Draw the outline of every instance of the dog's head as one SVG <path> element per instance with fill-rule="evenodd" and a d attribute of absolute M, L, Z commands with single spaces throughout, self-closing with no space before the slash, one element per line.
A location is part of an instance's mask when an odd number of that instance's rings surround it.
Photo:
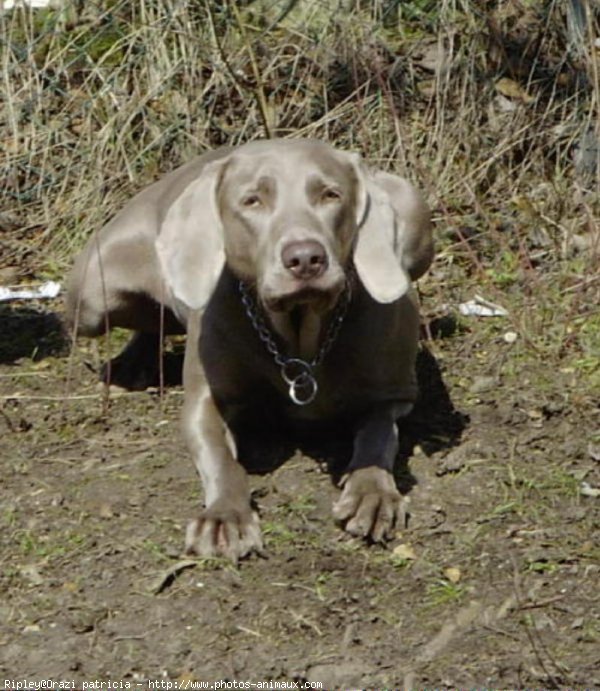
<path fill-rule="evenodd" d="M 386 174 L 369 172 L 357 155 L 338 151 L 317 140 L 270 140 L 250 143 L 205 166 L 200 174 L 173 203 L 165 216 L 157 242 L 157 249 L 167 284 L 177 298 L 193 309 L 201 309 L 207 302 L 225 262 L 239 278 L 254 285 L 261 300 L 270 311 L 287 311 L 300 304 L 310 304 L 315 311 L 325 312 L 334 305 L 345 284 L 347 269 L 353 261 L 362 283 L 375 300 L 386 303 L 396 300 L 407 291 L 410 279 L 403 261 L 402 203 L 409 216 L 415 204 L 414 191 Z M 394 201 L 389 194 L 394 192 L 399 196 Z"/>

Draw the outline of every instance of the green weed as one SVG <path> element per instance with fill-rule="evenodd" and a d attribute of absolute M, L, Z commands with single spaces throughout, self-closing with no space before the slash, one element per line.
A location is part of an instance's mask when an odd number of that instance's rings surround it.
<path fill-rule="evenodd" d="M 464 596 L 466 592 L 465 586 L 453 583 L 444 579 L 439 579 L 427 587 L 426 594 L 426 602 L 429 607 L 438 607 L 459 602 Z"/>

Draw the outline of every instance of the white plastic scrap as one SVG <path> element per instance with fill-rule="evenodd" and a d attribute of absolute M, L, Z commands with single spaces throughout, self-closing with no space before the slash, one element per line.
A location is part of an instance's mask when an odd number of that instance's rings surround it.
<path fill-rule="evenodd" d="M 584 496 L 596 498 L 600 497 L 600 489 L 592 486 L 586 481 L 582 481 L 580 487 L 580 494 Z"/>
<path fill-rule="evenodd" d="M 22 5 L 31 7 L 36 8 L 55 7 L 60 4 L 53 0 L 3 0 L 5 1 L 0 0 L 0 10 L 5 10 L 7 11 L 13 9 L 18 5 Z"/>
<path fill-rule="evenodd" d="M 467 316 L 493 317 L 502 316 L 507 316 L 508 314 L 506 309 L 486 299 L 479 295 L 475 295 L 473 299 L 463 303 L 459 304 L 459 310 L 462 315 Z"/>
<path fill-rule="evenodd" d="M 0 301 L 20 299 L 28 300 L 41 299 L 48 299 L 57 297 L 61 289 L 60 283 L 52 281 L 48 281 L 40 286 L 32 287 L 13 288 L 0 286 Z"/>

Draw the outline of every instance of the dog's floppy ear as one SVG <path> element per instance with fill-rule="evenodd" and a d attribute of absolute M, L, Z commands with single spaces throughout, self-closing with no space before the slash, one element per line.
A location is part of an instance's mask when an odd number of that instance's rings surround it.
<path fill-rule="evenodd" d="M 222 226 L 216 202 L 216 191 L 224 161 L 216 161 L 206 165 L 199 176 L 189 184 L 171 205 L 164 216 L 156 243 L 156 249 L 165 282 L 175 297 L 191 309 L 203 309 L 210 298 L 225 263 L 224 244 Z"/>
<path fill-rule="evenodd" d="M 359 278 L 371 296 L 379 303 L 390 303 L 402 297 L 409 289 L 411 280 L 418 278 L 429 266 L 433 255 L 429 211 L 422 197 L 413 186 L 401 177 L 378 171 L 369 171 L 357 156 L 354 161 L 359 180 L 359 192 L 357 208 L 358 235 L 354 252 L 354 262 Z"/>

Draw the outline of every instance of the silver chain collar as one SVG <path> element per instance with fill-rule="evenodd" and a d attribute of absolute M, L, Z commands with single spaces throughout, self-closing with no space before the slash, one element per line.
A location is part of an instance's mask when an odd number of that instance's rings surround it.
<path fill-rule="evenodd" d="M 240 281 L 239 288 L 243 305 L 250 320 L 260 339 L 279 367 L 282 378 L 289 387 L 288 392 L 291 400 L 297 405 L 302 406 L 307 405 L 315 399 L 318 391 L 318 386 L 314 372 L 332 346 L 337 336 L 348 309 L 351 297 L 350 287 L 346 286 L 334 310 L 324 339 L 314 358 L 309 362 L 299 358 L 285 356 L 279 349 L 267 324 L 259 308 L 248 287 L 244 282 Z"/>

